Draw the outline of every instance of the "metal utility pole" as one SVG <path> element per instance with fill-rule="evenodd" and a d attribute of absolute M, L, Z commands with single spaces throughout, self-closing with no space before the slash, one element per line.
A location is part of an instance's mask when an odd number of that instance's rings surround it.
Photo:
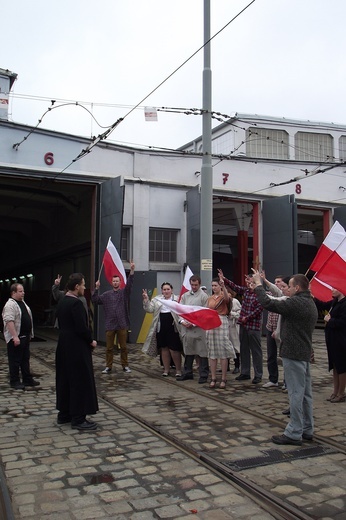
<path fill-rule="evenodd" d="M 202 146 L 203 154 L 201 172 L 201 202 L 200 233 L 200 252 L 201 264 L 200 269 L 202 284 L 209 290 L 211 286 L 212 274 L 212 233 L 213 183 L 212 172 L 211 149 L 212 138 L 211 117 L 211 87 L 212 83 L 211 79 L 210 56 L 210 0 L 204 0 L 204 58 L 203 81 L 203 104 L 202 127 Z"/>

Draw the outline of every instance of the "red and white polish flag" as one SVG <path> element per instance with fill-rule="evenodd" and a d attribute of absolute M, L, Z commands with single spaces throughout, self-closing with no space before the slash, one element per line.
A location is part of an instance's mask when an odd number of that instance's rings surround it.
<path fill-rule="evenodd" d="M 179 315 L 180 317 L 196 326 L 197 326 L 205 330 L 215 329 L 221 325 L 221 319 L 216 311 L 205 307 L 188 305 L 183 305 L 177 302 L 170 300 L 164 300 L 164 305 L 171 309 L 171 311 Z"/>
<path fill-rule="evenodd" d="M 114 276 L 119 276 L 120 280 L 120 288 L 124 288 L 127 280 L 125 270 L 123 264 L 119 255 L 110 237 L 104 254 L 103 261 L 105 276 L 109 283 L 111 283 Z"/>
<path fill-rule="evenodd" d="M 191 291 L 190 279 L 193 274 L 188 265 L 186 268 L 186 269 L 183 282 L 178 300 L 179 303 L 183 294 L 189 291 Z"/>
<path fill-rule="evenodd" d="M 346 296 L 346 233 L 344 238 L 340 245 L 331 253 L 328 259 L 316 274 L 319 280 L 329 285 L 339 291 Z"/>
<path fill-rule="evenodd" d="M 313 296 L 317 299 L 326 302 L 332 300 L 332 292 L 331 294 L 332 287 L 318 279 L 315 275 L 312 280 L 310 282 L 310 289 Z"/>
<path fill-rule="evenodd" d="M 320 270 L 327 261 L 332 253 L 336 250 L 346 236 L 346 232 L 344 228 L 336 221 L 327 235 L 319 249 L 309 269 L 316 272 Z"/>

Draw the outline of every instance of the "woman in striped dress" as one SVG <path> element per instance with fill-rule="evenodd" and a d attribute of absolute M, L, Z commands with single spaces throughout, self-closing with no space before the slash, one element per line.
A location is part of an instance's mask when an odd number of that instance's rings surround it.
<path fill-rule="evenodd" d="M 222 377 L 219 388 L 223 390 L 226 386 L 226 377 L 229 358 L 235 359 L 235 352 L 229 337 L 229 307 L 231 302 L 231 298 L 224 284 L 224 279 L 214 278 L 212 282 L 212 294 L 208 299 L 206 306 L 217 311 L 221 320 L 221 324 L 218 328 L 207 331 L 207 345 L 211 376 L 210 388 L 216 388 L 216 371 L 218 358 L 221 364 Z"/>

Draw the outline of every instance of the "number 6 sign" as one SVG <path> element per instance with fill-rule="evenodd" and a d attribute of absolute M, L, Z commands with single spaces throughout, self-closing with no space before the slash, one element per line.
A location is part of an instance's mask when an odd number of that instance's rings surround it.
<path fill-rule="evenodd" d="M 48 165 L 53 165 L 54 161 L 54 154 L 51 152 L 47 152 L 44 156 L 44 162 Z"/>

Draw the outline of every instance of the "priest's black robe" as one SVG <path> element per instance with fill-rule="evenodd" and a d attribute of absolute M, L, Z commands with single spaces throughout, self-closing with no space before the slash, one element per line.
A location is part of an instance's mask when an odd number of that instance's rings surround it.
<path fill-rule="evenodd" d="M 56 406 L 60 413 L 74 417 L 78 417 L 90 414 L 95 414 L 98 410 L 98 405 L 92 359 L 92 349 L 91 344 L 93 340 L 91 331 L 88 326 L 86 313 L 82 302 L 76 297 L 67 295 L 59 302 L 56 315 L 59 327 L 59 336 L 56 353 Z"/>

